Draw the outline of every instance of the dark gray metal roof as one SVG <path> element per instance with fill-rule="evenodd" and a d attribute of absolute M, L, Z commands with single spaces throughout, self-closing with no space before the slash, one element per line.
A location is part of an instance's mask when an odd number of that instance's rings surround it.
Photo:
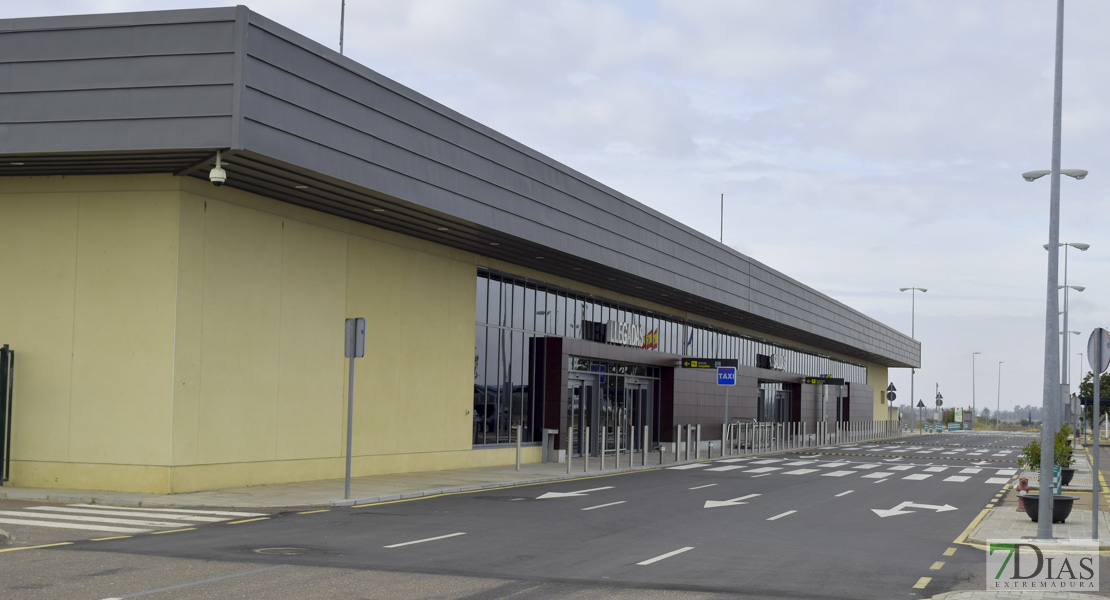
<path fill-rule="evenodd" d="M 898 368 L 920 365 L 920 343 L 585 176 L 241 6 L 230 8 L 0 20 L 0 176 L 169 173 L 206 179 L 217 149 L 223 151 L 229 186 L 429 240 L 863 360 Z"/>

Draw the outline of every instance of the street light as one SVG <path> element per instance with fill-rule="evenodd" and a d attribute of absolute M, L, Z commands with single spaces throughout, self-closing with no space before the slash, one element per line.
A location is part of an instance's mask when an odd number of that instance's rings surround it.
<path fill-rule="evenodd" d="M 998 395 L 996 407 L 996 431 L 999 430 L 1000 418 L 1001 373 L 1001 366 L 1005 361 L 999 361 L 998 366 L 998 385 L 997 387 L 998 391 L 997 393 Z M 1043 421 L 1042 423 L 1042 430 L 1043 428 Z"/>
<path fill-rule="evenodd" d="M 977 351 L 972 353 L 973 376 L 972 385 L 972 396 L 973 400 L 971 426 L 972 430 L 974 430 L 975 420 L 975 356 L 982 353 Z"/>
<path fill-rule="evenodd" d="M 1087 173 L 1081 170 L 1068 170 L 1062 172 L 1060 162 L 1062 141 L 1062 92 L 1064 0 L 1057 0 L 1055 42 L 1051 161 L 1049 173 L 1029 172 L 1022 175 L 1026 181 L 1032 181 L 1046 174 L 1050 175 L 1049 246 L 1054 248 L 1059 244 L 1060 178 L 1061 173 L 1081 180 Z M 1046 293 L 1045 350 L 1042 404 L 1047 414 L 1051 405 L 1059 399 L 1060 362 L 1058 330 L 1058 253 L 1050 252 L 1047 272 Z M 1052 519 L 1053 501 L 1052 486 L 1047 484 L 1049 474 L 1053 470 L 1054 429 L 1044 424 L 1041 431 L 1041 443 L 1040 472 L 1045 479 L 1040 488 L 1038 507 L 1038 539 L 1052 539 Z"/>
<path fill-rule="evenodd" d="M 911 338 L 915 339 L 915 292 L 920 291 L 926 293 L 928 289 L 915 287 L 904 287 L 899 289 L 900 292 L 911 291 Z M 911 366 L 911 390 L 910 392 L 911 404 L 914 397 L 914 379 L 915 369 Z"/>

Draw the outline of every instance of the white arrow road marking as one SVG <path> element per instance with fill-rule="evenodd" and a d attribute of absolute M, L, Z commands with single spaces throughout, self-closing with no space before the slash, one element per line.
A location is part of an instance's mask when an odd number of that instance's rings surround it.
<path fill-rule="evenodd" d="M 910 514 L 917 511 L 903 509 L 910 508 L 914 508 L 928 510 L 933 510 L 937 512 L 943 512 L 957 510 L 956 507 L 946 504 L 941 506 L 922 504 L 916 504 L 911 501 L 905 501 L 890 509 L 873 509 L 871 510 L 882 518 L 903 514 Z"/>
<path fill-rule="evenodd" d="M 747 504 L 747 502 L 743 502 L 743 500 L 759 496 L 761 494 L 751 494 L 725 501 L 706 501 L 703 508 L 712 508 L 726 506 L 734 506 L 743 504 Z"/>
<path fill-rule="evenodd" d="M 557 498 L 581 496 L 590 492 L 613 489 L 613 486 L 605 486 L 607 487 L 602 487 L 563 493 L 561 492 L 549 492 L 544 494 L 536 499 L 544 499 Z"/>

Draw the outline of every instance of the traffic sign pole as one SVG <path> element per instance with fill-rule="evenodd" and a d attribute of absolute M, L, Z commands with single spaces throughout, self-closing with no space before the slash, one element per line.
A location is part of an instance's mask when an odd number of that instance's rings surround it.
<path fill-rule="evenodd" d="M 1088 360 L 1093 372 L 1092 380 L 1093 392 L 1092 412 L 1094 417 L 1100 410 L 1100 400 L 1101 375 L 1110 364 L 1110 332 L 1103 328 L 1097 328 L 1091 334 L 1088 344 Z M 1095 450 L 1094 455 L 1094 475 L 1099 478 L 1099 457 L 1101 450 L 1097 421 L 1093 417 Z M 1098 491 L 1092 494 L 1092 539 L 1098 539 L 1099 532 L 1098 525 Z"/>

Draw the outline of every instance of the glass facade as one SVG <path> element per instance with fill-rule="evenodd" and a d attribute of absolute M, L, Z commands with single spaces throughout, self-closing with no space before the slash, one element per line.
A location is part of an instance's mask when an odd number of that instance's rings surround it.
<path fill-rule="evenodd" d="M 523 442 L 538 441 L 543 416 L 544 370 L 542 366 L 542 340 L 549 337 L 593 338 L 592 324 L 607 323 L 632 324 L 641 348 L 680 356 L 735 358 L 742 365 L 777 369 L 796 374 L 837 376 L 848 382 L 866 383 L 866 367 L 736 333 L 675 316 L 663 314 L 591 295 L 480 268 L 477 276 L 473 444 L 480 445 L 516 443 L 516 426 L 523 426 Z M 623 365 L 628 369 L 645 369 L 635 365 Z M 645 372 L 627 374 L 653 377 Z"/>

